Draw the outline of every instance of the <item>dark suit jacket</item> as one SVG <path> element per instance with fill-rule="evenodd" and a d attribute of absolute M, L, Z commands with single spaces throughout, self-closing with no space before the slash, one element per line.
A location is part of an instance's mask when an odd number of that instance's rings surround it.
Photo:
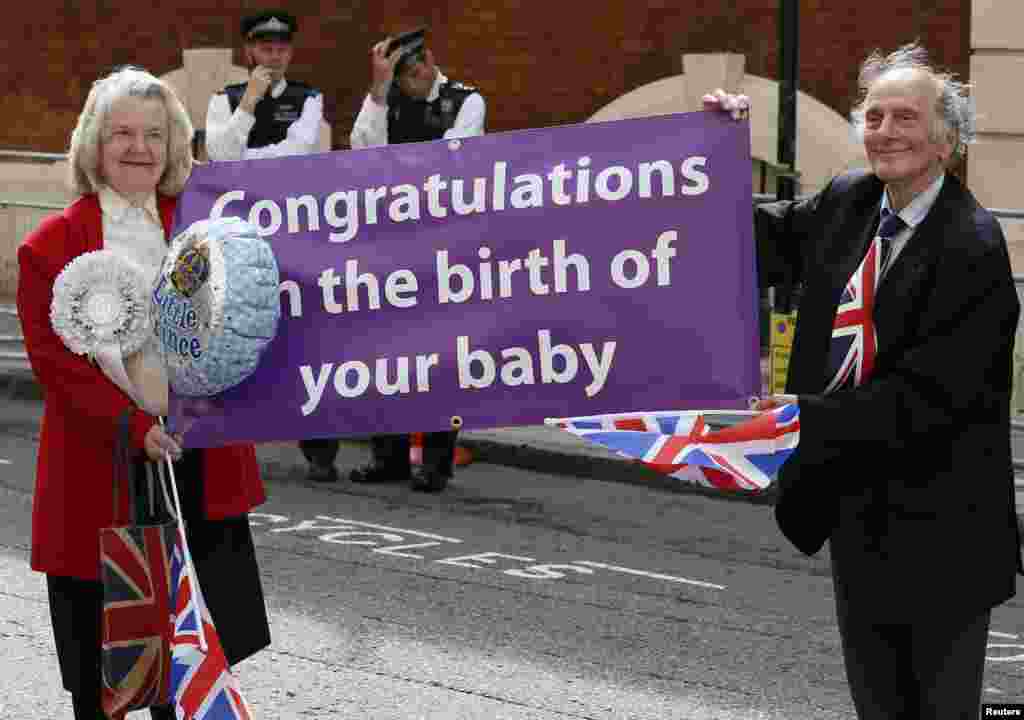
<path fill-rule="evenodd" d="M 19 274 L 17 305 L 31 366 L 45 393 L 33 509 L 31 566 L 37 571 L 92 580 L 99 578 L 98 529 L 113 525 L 113 455 L 118 417 L 132 407 L 131 434 L 135 450 L 141 454 L 145 435 L 157 420 L 132 405 L 132 401 L 92 363 L 68 350 L 53 330 L 50 321 L 53 284 L 60 271 L 78 255 L 103 248 L 102 217 L 97 195 L 87 195 L 45 221 L 23 241 L 18 250 Z M 245 513 L 266 500 L 253 445 L 235 445 L 203 451 L 204 507 L 208 519 L 220 519 Z M 157 196 L 165 232 L 170 232 L 175 199 Z"/>
<path fill-rule="evenodd" d="M 954 177 L 948 175 L 936 202 L 887 273 L 879 289 L 874 312 L 879 347 L 872 376 L 857 389 L 823 395 L 832 324 L 843 286 L 862 259 L 877 227 L 884 184 L 875 175 L 859 172 L 836 177 L 821 193 L 806 201 L 762 205 L 754 214 L 762 286 L 797 280 L 804 285 L 786 390 L 799 395 L 802 428 L 799 449 L 781 470 L 775 515 L 781 531 L 804 553 L 815 554 L 829 538 L 837 594 L 876 617 L 897 620 L 927 612 L 979 612 L 1012 597 L 1019 563 L 1009 425 L 1011 359 L 1019 308 L 1004 237 L 997 222 Z"/>

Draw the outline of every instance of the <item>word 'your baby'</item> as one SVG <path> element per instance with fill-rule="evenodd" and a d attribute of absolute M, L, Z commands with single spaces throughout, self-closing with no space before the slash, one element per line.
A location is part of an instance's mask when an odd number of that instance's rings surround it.
<path fill-rule="evenodd" d="M 599 350 L 594 343 L 585 342 L 576 347 L 564 343 L 553 344 L 550 329 L 537 331 L 536 358 L 532 348 L 518 346 L 505 348 L 496 353 L 482 348 L 471 348 L 469 336 L 459 336 L 456 341 L 456 369 L 459 388 L 463 390 L 483 390 L 497 383 L 509 387 L 553 383 L 569 383 L 575 380 L 583 368 L 589 373 L 589 382 L 583 389 L 588 398 L 596 395 L 604 386 L 611 370 L 617 344 L 614 340 L 604 341 Z M 441 365 L 439 352 L 392 358 L 377 358 L 372 364 L 359 360 L 348 360 L 339 364 L 323 363 L 315 372 L 311 365 L 300 365 L 299 370 L 307 397 L 300 409 L 305 417 L 317 410 L 330 380 L 337 395 L 347 399 L 361 396 L 372 390 L 383 396 L 429 392 L 431 388 L 431 371 Z"/>

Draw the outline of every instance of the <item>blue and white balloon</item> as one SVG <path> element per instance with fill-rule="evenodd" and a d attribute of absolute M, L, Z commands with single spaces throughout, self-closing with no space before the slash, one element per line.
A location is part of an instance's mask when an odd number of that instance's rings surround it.
<path fill-rule="evenodd" d="M 176 394 L 188 397 L 203 397 L 215 395 L 239 384 L 255 371 L 261 354 L 276 334 L 280 317 L 279 270 L 270 245 L 259 236 L 255 227 L 242 219 L 233 217 L 196 221 L 174 239 L 164 261 L 152 292 L 153 328 L 165 358 L 170 386 Z"/>

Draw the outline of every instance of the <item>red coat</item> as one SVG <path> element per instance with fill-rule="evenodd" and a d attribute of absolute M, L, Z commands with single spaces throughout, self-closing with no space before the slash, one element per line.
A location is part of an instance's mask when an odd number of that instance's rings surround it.
<path fill-rule="evenodd" d="M 84 252 L 103 249 L 101 209 L 96 195 L 81 198 L 58 215 L 50 216 L 18 248 L 19 277 L 17 295 L 18 311 L 32 368 L 45 393 L 33 510 L 31 567 L 39 572 L 98 580 L 98 530 L 114 525 L 112 503 L 113 452 L 117 418 L 134 403 L 90 361 L 69 351 L 52 329 L 49 315 L 55 278 L 68 262 Z M 204 450 L 205 508 L 208 519 L 219 519 L 247 512 L 267 499 L 252 444 Z M 157 420 L 135 407 L 131 423 L 131 442 L 141 454 L 145 435 Z M 158 205 L 165 230 L 169 234 L 176 200 L 158 196 Z"/>

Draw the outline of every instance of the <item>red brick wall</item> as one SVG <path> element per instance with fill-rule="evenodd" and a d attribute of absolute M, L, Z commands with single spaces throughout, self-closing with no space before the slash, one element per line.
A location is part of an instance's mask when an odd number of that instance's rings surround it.
<path fill-rule="evenodd" d="M 479 86 L 489 100 L 488 130 L 495 131 L 581 122 L 616 97 L 649 82 L 680 72 L 682 53 L 727 51 L 745 54 L 748 73 L 777 78 L 777 0 L 474 0 L 348 0 L 340 1 L 291 0 L 286 4 L 301 22 L 291 75 L 323 89 L 337 147 L 343 147 L 369 80 L 368 48 L 376 38 L 423 23 L 431 26 L 429 41 L 441 66 L 453 77 Z M 35 0 L 5 4 L 4 63 L 0 64 L 0 117 L 0 148 L 62 152 L 91 82 L 117 64 L 139 63 L 159 76 L 180 66 L 183 47 L 238 47 L 238 17 L 260 4 L 243 1 L 154 0 L 153 4 L 111 0 Z M 968 72 L 970 0 L 863 0 L 857 3 L 820 0 L 801 0 L 800 53 L 800 88 L 847 115 L 855 95 L 856 64 L 874 47 L 889 49 L 917 38 L 930 48 L 936 60 L 966 78 Z"/>

